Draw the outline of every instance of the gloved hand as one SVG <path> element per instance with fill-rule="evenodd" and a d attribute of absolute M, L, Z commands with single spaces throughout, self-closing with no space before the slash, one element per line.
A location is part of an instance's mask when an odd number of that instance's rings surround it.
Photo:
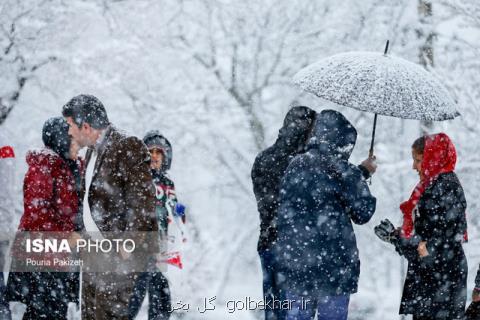
<path fill-rule="evenodd" d="M 382 221 L 379 225 L 375 226 L 374 231 L 377 236 L 378 237 L 383 241 L 390 243 L 392 243 L 395 238 L 396 240 L 396 230 L 393 224 L 387 219 L 386 219 Z"/>
<path fill-rule="evenodd" d="M 186 208 L 183 204 L 179 203 L 176 203 L 175 208 L 175 214 L 180 217 L 181 217 L 182 222 L 185 224 L 186 222 L 186 213 L 185 215 Z"/>
<path fill-rule="evenodd" d="M 360 166 L 361 166 L 367 170 L 369 174 L 369 176 L 372 176 L 375 172 L 377 168 L 376 160 L 376 156 L 372 155 L 373 156 L 370 156 L 361 163 Z"/>

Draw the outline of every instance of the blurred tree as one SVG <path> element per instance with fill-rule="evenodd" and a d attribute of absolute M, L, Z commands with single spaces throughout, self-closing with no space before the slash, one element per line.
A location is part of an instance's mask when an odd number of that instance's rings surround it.
<path fill-rule="evenodd" d="M 419 63 L 426 68 L 433 67 L 434 65 L 434 40 L 435 34 L 433 30 L 432 16 L 433 14 L 432 5 L 432 1 L 422 0 L 418 0 L 419 28 L 416 30 L 417 36 L 421 40 L 421 45 L 419 49 Z M 428 134 L 433 128 L 433 121 L 427 121 L 423 120 L 425 121 L 421 121 L 421 134 Z"/>
<path fill-rule="evenodd" d="M 47 64 L 51 63 L 56 60 L 55 55 L 38 52 L 39 45 L 42 40 L 42 36 L 44 32 L 48 27 L 49 18 L 45 13 L 38 15 L 47 5 L 51 5 L 51 1 L 16 1 L 6 0 L 1 3 L 0 12 L 0 107 L 0 125 L 2 125 L 10 113 L 17 104 L 24 89 L 27 82 L 33 78 L 37 70 Z"/>

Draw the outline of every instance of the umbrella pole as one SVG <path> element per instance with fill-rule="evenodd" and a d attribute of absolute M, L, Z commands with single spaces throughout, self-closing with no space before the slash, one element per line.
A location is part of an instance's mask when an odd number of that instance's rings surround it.
<path fill-rule="evenodd" d="M 377 113 L 375 113 L 374 120 L 372 135 L 370 148 L 369 153 L 369 158 L 372 158 L 374 153 L 374 144 L 376 127 L 377 119 Z M 389 40 L 387 40 L 386 43 L 384 51 L 384 55 L 387 55 L 389 47 Z"/>
<path fill-rule="evenodd" d="M 375 134 L 376 130 L 377 118 L 378 114 L 375 113 L 374 120 L 372 135 L 370 148 L 369 153 L 369 158 L 373 157 L 374 152 L 374 148 Z"/>

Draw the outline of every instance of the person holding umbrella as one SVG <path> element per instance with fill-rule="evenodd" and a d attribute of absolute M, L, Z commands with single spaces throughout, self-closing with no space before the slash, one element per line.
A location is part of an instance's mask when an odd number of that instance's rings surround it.
<path fill-rule="evenodd" d="M 374 156 L 366 160 L 360 168 L 350 163 L 349 158 L 356 142 L 357 132 L 353 126 L 341 113 L 331 110 L 324 110 L 316 116 L 314 128 L 306 147 L 306 152 L 298 155 L 291 161 L 282 180 L 279 198 L 279 206 L 276 226 L 278 235 L 274 248 L 275 263 L 277 270 L 276 278 L 281 289 L 282 301 L 292 301 L 291 308 L 285 311 L 283 319 L 294 320 L 314 319 L 316 313 L 319 320 L 343 320 L 347 319 L 350 294 L 357 292 L 360 269 L 359 255 L 352 223 L 361 224 L 367 223 L 375 212 L 376 200 L 370 193 L 366 178 L 375 172 Z"/>
<path fill-rule="evenodd" d="M 400 309 L 400 314 L 412 314 L 414 320 L 442 319 L 464 319 L 466 299 L 467 262 L 462 246 L 467 237 L 466 231 L 467 227 L 465 210 L 467 206 L 462 186 L 454 171 L 456 163 L 456 151 L 452 141 L 444 132 L 419 138 L 412 144 L 413 169 L 418 172 L 420 179 L 409 199 L 400 205 L 403 216 L 403 226 L 397 230 L 387 218 L 375 227 L 375 233 L 382 240 L 393 244 L 398 252 L 408 260 L 408 268 L 404 286 Z"/>

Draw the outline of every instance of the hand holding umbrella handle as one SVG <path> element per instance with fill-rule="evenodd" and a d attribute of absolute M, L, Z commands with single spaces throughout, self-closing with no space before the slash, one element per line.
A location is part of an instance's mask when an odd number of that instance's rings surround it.
<path fill-rule="evenodd" d="M 377 158 L 373 155 L 372 157 L 368 157 L 368 158 L 361 162 L 360 166 L 364 168 L 362 169 L 368 171 L 368 174 L 370 178 L 375 172 L 377 168 L 377 164 L 375 163 L 376 159 Z"/>

